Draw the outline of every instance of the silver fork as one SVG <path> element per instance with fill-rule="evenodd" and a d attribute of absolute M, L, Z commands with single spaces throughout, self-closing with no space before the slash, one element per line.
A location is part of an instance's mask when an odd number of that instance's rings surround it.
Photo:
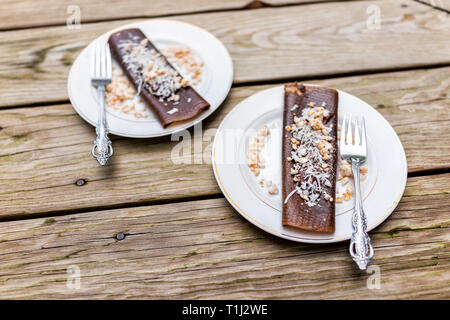
<path fill-rule="evenodd" d="M 90 66 L 91 80 L 91 84 L 96 88 L 99 104 L 99 115 L 96 130 L 97 137 L 92 148 L 92 155 L 102 166 L 106 164 L 109 159 L 113 154 L 113 150 L 111 142 L 108 136 L 109 131 L 106 119 L 104 94 L 106 85 L 111 82 L 112 75 L 111 56 L 108 44 L 100 43 L 102 44 L 95 44 L 91 52 L 91 62 Z"/>
<path fill-rule="evenodd" d="M 364 117 L 357 118 L 353 122 L 351 114 L 348 120 L 345 115 L 343 120 L 340 141 L 340 152 L 343 159 L 351 162 L 355 188 L 355 204 L 352 216 L 352 220 L 353 232 L 351 238 L 349 250 L 351 256 L 361 270 L 365 270 L 373 257 L 374 251 L 368 234 L 366 230 L 367 226 L 367 222 L 362 203 L 360 187 L 360 165 L 365 162 L 367 155 L 366 131 Z"/>

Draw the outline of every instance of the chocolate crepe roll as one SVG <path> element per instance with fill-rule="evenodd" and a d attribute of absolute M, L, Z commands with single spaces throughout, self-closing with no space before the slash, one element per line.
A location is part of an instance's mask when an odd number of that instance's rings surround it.
<path fill-rule="evenodd" d="M 282 224 L 306 230 L 320 232 L 335 232 L 335 195 L 338 152 L 337 139 L 337 118 L 338 92 L 334 89 L 323 87 L 304 86 L 297 83 L 285 84 L 284 116 L 283 121 L 284 125 L 282 143 L 282 187 L 283 203 Z"/>
<path fill-rule="evenodd" d="M 112 34 L 109 39 L 109 44 L 113 57 L 117 60 L 127 77 L 134 85 L 137 92 L 149 106 L 162 124 L 165 127 L 174 122 L 186 120 L 193 118 L 209 107 L 209 103 L 202 98 L 175 69 L 167 60 L 165 56 L 153 45 L 139 29 L 125 29 Z"/>

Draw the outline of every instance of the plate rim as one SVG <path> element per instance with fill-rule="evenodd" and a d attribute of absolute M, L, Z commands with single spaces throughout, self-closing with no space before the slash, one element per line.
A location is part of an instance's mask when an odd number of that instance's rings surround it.
<path fill-rule="evenodd" d="M 230 75 L 227 80 L 228 88 L 218 100 L 220 101 L 214 109 L 210 109 L 201 114 L 194 119 L 180 126 L 164 132 L 156 134 L 145 135 L 122 133 L 109 128 L 109 133 L 117 136 L 131 138 L 136 138 L 141 139 L 162 137 L 178 133 L 184 130 L 186 130 L 200 123 L 213 114 L 216 110 L 220 108 L 230 92 L 233 84 L 234 76 L 234 70 L 233 61 L 229 52 L 221 40 L 205 29 L 190 23 L 182 21 L 167 19 L 160 19 L 147 19 L 123 25 L 119 27 L 106 31 L 87 44 L 80 52 L 75 59 L 71 66 L 67 80 L 67 89 L 69 100 L 74 110 L 82 119 L 95 128 L 96 124 L 87 117 L 76 104 L 73 96 L 74 94 L 71 89 L 71 84 L 73 80 L 74 69 L 73 66 L 77 60 L 92 43 L 112 33 L 132 27 L 138 27 L 139 25 L 153 23 L 172 23 L 185 25 L 194 28 L 212 38 L 222 49 L 230 65 Z"/>
<path fill-rule="evenodd" d="M 211 151 L 211 162 L 214 175 L 217 183 L 221 191 L 227 200 L 238 213 L 248 221 L 260 229 L 280 238 L 296 242 L 318 244 L 324 244 L 341 242 L 350 239 L 351 235 L 336 237 L 329 239 L 307 239 L 294 237 L 281 232 L 276 231 L 262 224 L 243 212 L 228 194 L 220 179 L 215 159 L 215 153 L 217 146 L 218 137 L 226 120 L 230 117 L 239 105 L 248 99 L 257 95 L 261 95 L 268 91 L 283 87 L 285 85 L 276 85 L 257 92 L 249 96 L 234 106 L 225 116 L 217 129 Z M 405 169 L 402 175 L 402 189 L 400 193 L 386 213 L 373 223 L 367 227 L 367 231 L 369 232 L 373 230 L 386 220 L 393 212 L 398 205 L 404 194 L 407 182 L 408 168 L 407 160 L 403 145 L 397 134 L 389 122 L 384 117 L 381 113 L 368 103 L 361 99 L 345 91 L 335 88 L 338 92 L 342 92 L 351 96 L 363 102 L 376 112 L 385 123 L 392 130 L 394 139 L 400 145 L 400 149 L 403 159 L 402 163 Z M 302 83 L 306 86 L 325 87 L 332 88 L 327 86 L 307 83 Z"/>

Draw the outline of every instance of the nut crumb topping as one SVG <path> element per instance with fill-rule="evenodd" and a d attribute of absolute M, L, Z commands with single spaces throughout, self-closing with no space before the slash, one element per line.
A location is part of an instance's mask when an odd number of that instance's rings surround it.
<path fill-rule="evenodd" d="M 111 83 L 106 86 L 105 99 L 106 105 L 114 110 L 125 114 L 130 115 L 137 119 L 144 118 L 148 118 L 150 114 L 146 107 L 139 102 L 143 102 L 136 94 L 135 90 L 124 74 L 120 71 L 115 70 L 115 67 L 113 70 L 113 75 Z"/>
<path fill-rule="evenodd" d="M 137 91 L 138 95 L 144 89 L 148 90 L 150 93 L 159 98 L 160 102 L 167 101 L 172 101 L 177 102 L 176 97 L 176 91 L 182 87 L 181 78 L 177 71 L 170 66 L 163 55 L 154 49 L 148 46 L 148 39 L 144 39 L 138 43 L 134 37 L 133 38 L 120 41 L 119 46 L 123 53 L 123 61 L 129 70 L 138 76 Z"/>
<path fill-rule="evenodd" d="M 305 204 L 311 207 L 318 205 L 321 198 L 331 202 L 334 201 L 333 197 L 325 191 L 325 186 L 331 187 L 331 174 L 330 169 L 334 151 L 333 145 L 331 143 L 334 139 L 330 134 L 333 126 L 325 126 L 324 121 L 329 115 L 329 111 L 321 107 L 315 107 L 315 103 L 309 102 L 308 107 L 302 110 L 301 117 L 294 117 L 294 123 L 285 127 L 285 130 L 291 133 L 292 137 L 290 141 L 292 149 L 291 154 L 286 160 L 291 163 L 291 174 L 296 187 L 285 199 L 285 204 L 295 192 L 303 199 Z"/>
<path fill-rule="evenodd" d="M 134 117 L 138 119 L 142 118 L 144 119 L 149 117 L 150 113 L 147 107 L 142 103 L 143 101 L 130 82 L 120 69 L 113 66 L 113 77 L 111 83 L 106 88 L 105 98 L 108 107 L 114 110 Z M 194 73 L 200 70 L 200 74 L 204 63 L 199 63 L 189 49 L 177 46 L 172 46 L 163 49 L 163 52 L 168 52 L 168 61 L 178 68 L 183 69 L 183 66 L 178 64 L 182 61 L 180 59 L 170 60 L 172 51 L 179 57 L 184 57 L 185 61 L 182 62 L 187 65 L 195 65 L 196 67 L 190 71 L 184 72 L 188 78 L 193 79 Z M 190 84 L 195 84 L 201 81 L 201 77 L 199 76 L 194 80 L 183 79 L 179 76 L 175 76 L 174 81 L 181 84 L 181 88 Z M 164 74 L 164 71 L 157 71 L 154 62 L 148 63 L 148 70 L 154 70 L 155 74 Z M 174 106 L 178 104 L 180 100 L 180 96 L 174 93 L 169 100 L 173 101 Z M 178 111 L 178 108 L 172 108 L 166 112 L 172 114 Z M 137 45 L 145 46 L 149 40 L 144 39 Z M 148 74 L 145 80 L 150 81 L 154 77 Z M 192 100 L 189 96 L 185 101 L 189 104 Z"/>
<path fill-rule="evenodd" d="M 267 184 L 268 189 L 268 193 L 272 195 L 275 195 L 279 193 L 279 190 L 276 184 L 275 184 L 271 181 L 270 180 Z"/>
<path fill-rule="evenodd" d="M 264 159 L 261 158 L 260 152 L 264 146 L 266 138 L 270 133 L 269 129 L 265 124 L 259 128 L 256 136 L 253 140 L 253 143 L 249 145 L 247 159 L 249 168 L 257 177 L 260 173 L 260 169 L 263 169 L 265 166 Z"/>
<path fill-rule="evenodd" d="M 184 78 L 181 82 L 181 86 L 186 86 L 190 83 L 192 85 L 197 85 L 201 80 L 202 70 L 203 66 L 203 62 L 198 62 L 193 53 L 189 49 L 178 46 L 175 47 L 169 47 L 162 49 L 162 52 L 169 62 L 176 66 L 181 70 L 179 71 L 188 77 Z"/>
<path fill-rule="evenodd" d="M 286 92 L 293 94 L 298 94 L 296 95 L 302 96 L 305 91 L 305 87 L 301 84 L 293 83 L 291 84 L 287 84 L 285 88 Z"/>
<path fill-rule="evenodd" d="M 343 201 L 347 201 L 351 200 L 354 193 L 349 184 L 350 179 L 354 179 L 353 178 L 352 168 L 350 163 L 338 156 L 338 169 L 337 180 L 341 182 L 341 186 L 346 186 L 345 192 L 343 192 L 342 196 L 336 197 L 336 203 L 342 203 Z M 368 167 L 361 167 L 360 170 L 361 175 L 360 176 L 360 182 L 364 181 L 368 175 Z M 341 128 L 339 125 L 337 129 L 338 131 L 338 139 L 340 139 L 340 132 Z"/>

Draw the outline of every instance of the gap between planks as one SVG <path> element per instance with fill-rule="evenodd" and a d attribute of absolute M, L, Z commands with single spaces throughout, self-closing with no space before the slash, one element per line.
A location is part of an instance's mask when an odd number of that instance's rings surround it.
<path fill-rule="evenodd" d="M 415 1 L 422 4 L 429 6 L 437 10 L 439 10 L 448 14 L 450 14 L 450 2 L 447 0 L 413 0 Z"/>

